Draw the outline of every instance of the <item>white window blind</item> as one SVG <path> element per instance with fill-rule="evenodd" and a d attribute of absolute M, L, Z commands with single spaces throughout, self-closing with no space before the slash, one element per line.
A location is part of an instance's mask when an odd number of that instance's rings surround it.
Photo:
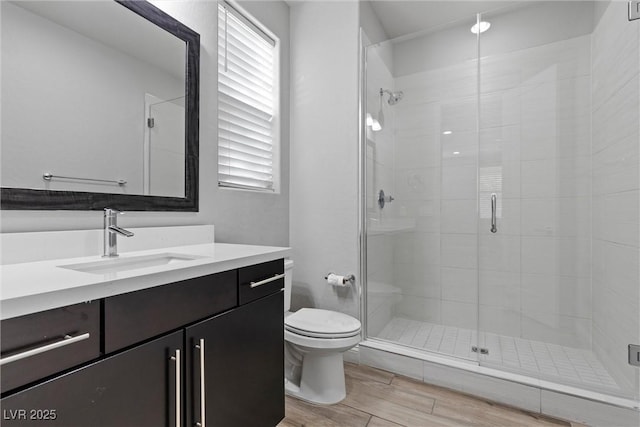
<path fill-rule="evenodd" d="M 274 191 L 274 118 L 276 107 L 274 90 L 275 82 L 275 42 L 230 5 L 226 3 L 219 3 L 218 14 L 218 172 L 219 186 L 270 191 Z"/>

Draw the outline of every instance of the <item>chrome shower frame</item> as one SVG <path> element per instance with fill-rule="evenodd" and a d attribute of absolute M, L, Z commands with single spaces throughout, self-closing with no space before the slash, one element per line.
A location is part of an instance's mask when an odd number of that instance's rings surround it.
<path fill-rule="evenodd" d="M 367 246 L 366 196 L 367 192 L 366 171 L 366 107 L 366 76 L 367 72 L 366 67 L 366 55 L 367 49 L 364 42 L 364 33 L 362 28 L 359 28 L 358 39 L 358 154 L 358 223 L 359 251 L 358 255 L 360 284 L 359 289 L 359 314 L 361 325 L 361 336 L 362 340 L 368 339 L 368 324 L 366 291 L 367 281 L 367 258 L 366 254 Z"/>
<path fill-rule="evenodd" d="M 471 382 L 480 380 L 498 384 L 502 387 L 515 389 L 524 386 L 543 391 L 566 395 L 585 405 L 591 402 L 596 405 L 606 404 L 607 410 L 640 411 L 640 401 L 570 386 L 512 373 L 481 364 L 480 359 L 474 360 L 453 358 L 433 353 L 418 351 L 377 338 L 369 335 L 367 288 L 368 290 L 368 265 L 367 254 L 368 242 L 367 195 L 372 189 L 367 180 L 367 135 L 368 129 L 366 124 L 367 90 L 367 60 L 368 48 L 377 44 L 369 44 L 363 29 L 359 27 L 358 44 L 358 169 L 358 241 L 359 279 L 359 315 L 362 327 L 361 332 L 362 340 L 357 357 L 365 363 L 374 355 L 376 359 L 381 361 L 383 370 L 385 363 L 390 363 L 388 369 L 393 371 L 394 362 L 389 361 L 396 356 L 418 361 L 431 369 L 449 370 L 455 371 L 457 375 L 467 375 Z M 476 117 L 476 151 L 480 149 L 479 125 L 479 113 Z M 371 93 L 373 97 L 381 99 L 386 91 L 392 97 L 392 92 L 380 87 L 380 91 Z M 477 61 L 477 78 L 476 87 L 480 87 L 481 69 Z M 478 333 L 474 344 L 480 351 L 482 344 Z M 476 188 L 476 207 L 479 212 L 479 188 Z M 479 35 L 476 35 L 477 56 L 480 57 Z M 480 92 L 476 92 L 477 109 L 480 108 Z M 476 324 L 481 325 L 480 310 L 476 314 Z M 454 388 L 455 384 L 444 381 L 445 386 Z M 480 285 L 479 269 L 476 278 L 476 285 Z M 476 23 L 480 20 L 481 14 L 476 14 Z M 478 238 L 476 243 L 478 254 L 480 242 Z M 476 176 L 476 187 L 479 185 L 479 176 Z"/>

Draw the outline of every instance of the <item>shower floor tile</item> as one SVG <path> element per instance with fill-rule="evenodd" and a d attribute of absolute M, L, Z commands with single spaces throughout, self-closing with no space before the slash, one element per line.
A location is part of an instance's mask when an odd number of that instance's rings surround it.
<path fill-rule="evenodd" d="M 592 351 L 514 337 L 481 332 L 480 343 L 490 350 L 488 355 L 480 355 L 480 360 L 489 366 L 553 381 L 609 390 L 620 390 L 618 385 L 595 356 Z M 477 331 L 473 330 L 418 321 L 395 316 L 383 329 L 377 337 L 386 340 L 417 348 L 452 356 L 474 360 L 479 356 L 470 349 L 478 343 Z"/>

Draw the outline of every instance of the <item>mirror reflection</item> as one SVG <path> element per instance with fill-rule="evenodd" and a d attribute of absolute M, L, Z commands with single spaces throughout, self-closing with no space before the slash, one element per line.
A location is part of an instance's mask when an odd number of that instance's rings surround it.
<path fill-rule="evenodd" d="M 3 187 L 179 197 L 185 197 L 185 42 L 115 2 L 36 1 L 32 2 L 2 2 L 2 130 L 1 175 Z"/>

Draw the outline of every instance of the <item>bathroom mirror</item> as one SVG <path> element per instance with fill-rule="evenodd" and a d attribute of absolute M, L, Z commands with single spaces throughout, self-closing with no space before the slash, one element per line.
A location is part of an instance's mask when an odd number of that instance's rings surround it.
<path fill-rule="evenodd" d="M 1 189 L 1 209 L 100 210 L 107 206 L 123 210 L 198 211 L 198 139 L 199 35 L 146 1 L 106 1 L 94 2 L 48 1 L 13 2 L 3 1 L 1 5 L 2 70 Z"/>

